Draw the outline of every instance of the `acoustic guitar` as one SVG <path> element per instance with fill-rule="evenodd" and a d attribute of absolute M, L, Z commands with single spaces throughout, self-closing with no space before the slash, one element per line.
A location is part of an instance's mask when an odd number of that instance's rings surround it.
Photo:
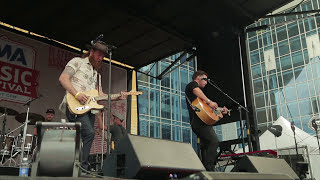
<path fill-rule="evenodd" d="M 68 93 L 67 92 L 66 98 L 68 106 L 69 109 L 71 113 L 78 115 L 80 115 L 85 113 L 91 110 L 100 110 L 104 108 L 104 106 L 97 103 L 98 101 L 103 100 L 108 100 L 108 95 L 104 95 L 100 96 L 98 95 L 98 91 L 94 89 L 91 90 L 86 92 L 82 92 L 80 93 L 84 94 L 89 97 L 86 103 L 85 104 L 81 104 L 72 94 Z M 131 91 L 129 92 L 125 92 L 126 95 L 140 95 L 143 93 L 139 91 Z M 119 93 L 115 94 L 110 94 L 111 98 L 121 97 L 121 94 Z"/>
<path fill-rule="evenodd" d="M 200 111 L 198 112 L 196 111 L 197 116 L 206 124 L 209 125 L 213 125 L 220 120 L 223 116 L 222 111 L 224 111 L 224 108 L 220 107 L 214 110 L 201 99 L 202 98 L 197 97 L 192 103 L 193 106 L 197 107 Z M 232 110 L 228 110 L 228 113 L 227 113 L 230 117 L 230 111 Z"/>

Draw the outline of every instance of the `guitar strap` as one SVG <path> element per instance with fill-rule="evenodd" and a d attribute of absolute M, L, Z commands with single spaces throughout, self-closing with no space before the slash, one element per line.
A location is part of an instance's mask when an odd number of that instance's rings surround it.
<path fill-rule="evenodd" d="M 194 111 L 199 112 L 200 112 L 200 109 L 195 106 L 193 106 L 190 100 L 187 96 L 185 96 L 190 106 Z"/>

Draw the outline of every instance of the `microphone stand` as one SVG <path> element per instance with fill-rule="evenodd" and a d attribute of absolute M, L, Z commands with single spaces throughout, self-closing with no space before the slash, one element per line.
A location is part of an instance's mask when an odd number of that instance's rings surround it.
<path fill-rule="evenodd" d="M 111 46 L 108 46 L 109 62 L 109 68 L 108 91 L 108 113 L 107 124 L 107 128 L 110 128 L 111 114 L 111 80 L 112 72 L 111 74 L 112 66 L 112 49 L 114 49 L 117 47 L 109 45 Z M 111 135 L 109 129 L 107 132 L 107 153 L 110 154 L 111 148 Z"/>
<path fill-rule="evenodd" d="M 4 114 L 3 124 L 1 134 L 1 140 L 0 140 L 2 149 L 6 148 L 5 147 L 5 131 L 6 121 L 7 113 L 7 109 L 5 106 L 5 111 L 3 115 L 1 115 L 1 118 Z"/>
<path fill-rule="evenodd" d="M 240 118 L 240 124 L 242 140 L 243 153 L 245 153 L 245 148 L 244 133 L 244 129 L 242 119 L 242 113 L 241 109 L 243 109 L 247 112 L 249 112 L 248 110 L 235 100 L 223 91 L 215 84 L 212 83 L 210 79 L 208 79 L 208 83 L 218 90 L 227 97 L 231 100 L 238 105 L 238 109 L 240 116 L 239 114 Z M 248 137 L 248 146 L 251 147 L 251 141 Z M 250 147 L 249 150 L 250 152 Z M 248 136 L 249 138 L 249 135 Z"/>
<path fill-rule="evenodd" d="M 319 148 L 319 153 L 320 151 L 320 147 L 318 133 L 318 126 L 315 121 L 315 119 L 312 120 L 312 125 L 315 130 L 317 139 L 318 146 Z"/>
<path fill-rule="evenodd" d="M 27 128 L 29 116 L 30 104 L 35 100 L 43 96 L 41 96 L 41 95 L 37 97 L 33 99 L 32 99 L 23 105 L 23 106 L 27 106 L 27 110 L 25 123 L 23 133 L 22 142 L 22 146 L 21 153 L 20 162 L 22 162 L 24 154 L 25 142 Z"/>
<path fill-rule="evenodd" d="M 296 152 L 296 156 L 298 162 L 298 149 L 297 144 L 295 131 L 294 122 L 291 122 L 291 128 L 293 132 L 294 136 L 295 144 Z"/>

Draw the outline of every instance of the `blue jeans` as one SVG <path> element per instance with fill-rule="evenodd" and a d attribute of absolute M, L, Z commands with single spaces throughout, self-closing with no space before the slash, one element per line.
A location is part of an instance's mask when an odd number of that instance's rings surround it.
<path fill-rule="evenodd" d="M 95 115 L 90 112 L 87 113 L 82 115 L 75 115 L 70 112 L 68 108 L 66 110 L 66 117 L 68 118 L 69 122 L 81 122 L 81 137 L 83 144 L 81 161 L 81 165 L 83 168 L 88 170 L 88 160 L 91 147 L 95 135 L 94 128 Z"/>

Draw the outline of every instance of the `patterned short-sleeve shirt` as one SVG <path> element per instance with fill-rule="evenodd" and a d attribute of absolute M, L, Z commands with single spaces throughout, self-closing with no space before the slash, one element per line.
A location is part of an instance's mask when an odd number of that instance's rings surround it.
<path fill-rule="evenodd" d="M 70 60 L 66 66 L 66 67 L 70 67 L 74 69 L 75 73 L 71 78 L 71 82 L 74 88 L 78 91 L 83 92 L 88 91 L 94 89 L 96 89 L 97 85 L 97 72 L 93 67 L 89 61 L 88 57 L 84 58 L 83 58 L 76 57 L 71 60 Z"/>
<path fill-rule="evenodd" d="M 97 72 L 93 67 L 89 61 L 89 57 L 84 58 L 76 57 L 72 59 L 67 63 L 66 67 L 71 67 L 75 72 L 75 74 L 70 78 L 71 83 L 76 90 L 81 92 L 85 92 L 93 89 L 97 89 L 98 80 L 97 76 Z M 65 96 L 62 102 L 59 107 L 60 110 L 64 113 L 65 113 L 66 107 L 66 99 Z"/>

